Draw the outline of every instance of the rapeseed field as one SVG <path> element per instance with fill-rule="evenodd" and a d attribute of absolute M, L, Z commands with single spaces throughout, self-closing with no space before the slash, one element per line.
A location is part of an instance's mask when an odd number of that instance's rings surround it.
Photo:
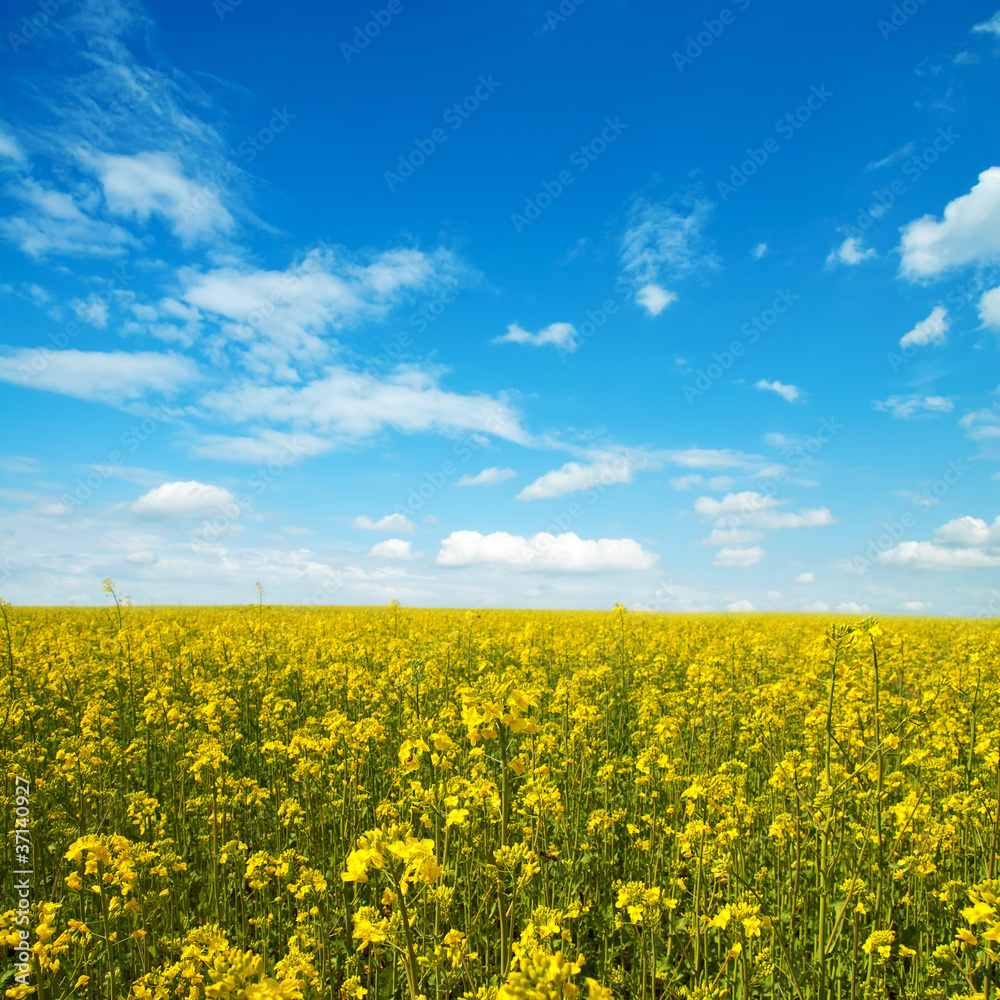
<path fill-rule="evenodd" d="M 109 583 L 107 609 L 2 608 L 0 661 L 3 665 L 4 871 L 9 872 L 0 926 L 9 959 L 1 986 L 12 1000 L 155 998 L 527 1000 L 531 998 L 757 998 L 993 998 L 1000 983 L 1000 769 L 1000 628 L 994 620 L 829 618 L 815 615 L 597 613 L 274 607 L 138 609 L 123 605 Z"/>

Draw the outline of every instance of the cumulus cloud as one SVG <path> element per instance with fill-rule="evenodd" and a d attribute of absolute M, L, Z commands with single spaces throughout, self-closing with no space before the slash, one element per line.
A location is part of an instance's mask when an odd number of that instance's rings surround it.
<path fill-rule="evenodd" d="M 408 561 L 415 557 L 411 541 L 392 538 L 375 544 L 370 551 L 371 556 L 379 558 Z"/>
<path fill-rule="evenodd" d="M 227 489 L 197 481 L 181 481 L 165 483 L 152 489 L 129 505 L 130 511 L 146 520 L 160 520 L 200 519 L 239 509 L 235 495 Z"/>
<path fill-rule="evenodd" d="M 636 540 L 626 538 L 586 540 L 571 532 L 555 535 L 543 531 L 529 538 L 498 532 L 485 535 L 475 531 L 455 531 L 443 540 L 437 558 L 438 565 L 456 567 L 488 563 L 505 565 L 520 570 L 566 573 L 590 573 L 620 570 L 639 570 L 651 568 L 659 558 L 657 554 L 646 552 Z"/>
<path fill-rule="evenodd" d="M 977 307 L 980 320 L 984 326 L 1000 331 L 1000 287 L 986 291 L 981 297 Z"/>
<path fill-rule="evenodd" d="M 467 486 L 493 485 L 516 476 L 516 472 L 508 468 L 489 467 L 474 476 L 464 475 L 456 482 L 456 486 Z"/>
<path fill-rule="evenodd" d="M 732 529 L 743 528 L 760 531 L 826 526 L 838 521 L 827 507 L 802 508 L 797 512 L 781 511 L 773 509 L 789 502 L 753 491 L 744 491 L 737 493 L 730 493 L 721 499 L 705 496 L 696 499 L 694 509 L 703 519 L 715 519 L 715 529 Z"/>
<path fill-rule="evenodd" d="M 640 288 L 636 294 L 636 301 L 652 316 L 657 316 L 677 299 L 677 295 L 654 283 L 650 283 Z"/>
<path fill-rule="evenodd" d="M 929 278 L 955 267 L 973 262 L 1000 251 L 1000 167 L 990 167 L 979 175 L 978 181 L 967 194 L 957 197 L 945 207 L 943 219 L 939 221 L 927 214 L 903 227 L 900 248 L 902 274 L 912 280 Z"/>
<path fill-rule="evenodd" d="M 950 325 L 946 309 L 942 306 L 936 306 L 928 317 L 916 324 L 914 328 L 903 336 L 898 343 L 904 348 L 911 345 L 922 346 L 930 344 L 937 345 L 943 345 L 947 339 L 946 335 Z"/>
<path fill-rule="evenodd" d="M 89 352 L 72 349 L 54 351 L 46 348 L 13 348 L 0 346 L 0 381 L 58 393 L 67 396 L 114 405 L 136 400 L 150 394 L 171 394 L 196 381 L 199 377 L 197 366 L 191 359 L 172 353 L 164 354 L 152 352 Z"/>
<path fill-rule="evenodd" d="M 893 548 L 880 553 L 876 561 L 882 565 L 915 569 L 952 569 L 1000 567 L 1000 554 L 986 552 L 979 549 L 963 549 L 947 548 L 928 541 L 906 541 Z"/>
<path fill-rule="evenodd" d="M 550 344 L 566 351 L 574 351 L 578 345 L 577 332 L 573 324 L 562 322 L 557 322 L 544 327 L 537 333 L 531 333 L 515 323 L 509 324 L 506 333 L 493 339 L 492 343 L 517 343 L 538 347 Z"/>
<path fill-rule="evenodd" d="M 757 564 L 764 558 L 765 552 L 759 545 L 751 547 L 724 547 L 719 550 L 713 560 L 713 566 L 721 568 L 746 568 Z"/>
<path fill-rule="evenodd" d="M 413 522 L 403 514 L 394 513 L 385 516 L 376 521 L 364 515 L 356 517 L 352 522 L 352 527 L 361 530 L 385 532 L 393 532 L 402 531 L 409 532 L 414 530 L 415 526 Z"/>
<path fill-rule="evenodd" d="M 744 599 L 732 602 L 731 602 L 726 605 L 726 610 L 730 612 L 750 612 L 755 610 L 754 605 L 749 601 Z"/>
<path fill-rule="evenodd" d="M 922 396 L 918 394 L 907 395 L 893 395 L 883 401 L 874 401 L 873 406 L 874 410 L 890 412 L 896 419 L 910 419 L 933 416 L 953 411 L 954 403 L 950 398 L 941 396 Z"/>
<path fill-rule="evenodd" d="M 761 260 L 768 252 L 768 246 L 766 242 L 760 242 L 753 247 L 750 254 L 753 260 Z"/>
<path fill-rule="evenodd" d="M 1000 514 L 990 523 L 980 518 L 966 516 L 949 521 L 934 530 L 933 539 L 928 541 L 905 541 L 879 554 L 875 560 L 881 565 L 916 569 L 933 569 L 937 570 L 998 567 L 1000 563 Z"/>
<path fill-rule="evenodd" d="M 934 530 L 935 540 L 947 544 L 970 547 L 1000 546 L 1000 515 L 998 515 L 991 525 L 982 519 L 966 516 L 950 521 Z"/>
<path fill-rule="evenodd" d="M 810 571 L 804 571 L 794 578 L 794 582 L 800 584 L 810 584 L 815 582 L 815 574 Z"/>
<path fill-rule="evenodd" d="M 857 265 L 876 256 L 876 252 L 873 248 L 861 249 L 861 239 L 857 237 L 848 237 L 841 245 L 830 252 L 826 260 L 827 265 L 839 263 L 851 266 Z"/>
<path fill-rule="evenodd" d="M 126 558 L 128 562 L 139 565 L 152 565 L 159 561 L 156 553 L 150 550 L 143 550 L 135 552 L 129 554 Z"/>
<path fill-rule="evenodd" d="M 788 402 L 793 403 L 800 399 L 802 395 L 802 391 L 800 388 L 790 384 L 785 384 L 777 380 L 770 381 L 762 379 L 754 384 L 754 388 L 760 391 L 770 391 L 780 396 Z"/>
<path fill-rule="evenodd" d="M 842 602 L 838 605 L 836 610 L 842 613 L 861 614 L 869 611 L 869 605 L 865 604 L 859 604 L 856 602 L 851 601 L 849 602 Z"/>
<path fill-rule="evenodd" d="M 927 611 L 933 606 L 932 602 L 912 601 L 907 601 L 900 604 L 900 609 L 906 611 L 916 613 Z"/>

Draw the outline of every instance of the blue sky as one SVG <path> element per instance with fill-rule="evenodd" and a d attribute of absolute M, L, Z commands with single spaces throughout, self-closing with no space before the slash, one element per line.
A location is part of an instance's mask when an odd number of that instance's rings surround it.
<path fill-rule="evenodd" d="M 104 577 L 141 605 L 252 601 L 258 580 L 273 603 L 610 608 L 780 610 L 979 615 L 1000 613 L 1000 136 L 997 101 L 1000 17 L 994 3 L 849 3 L 815 10 L 759 0 L 663 5 L 595 0 L 484 6 L 402 0 L 361 4 L 16 0 L 5 7 L 0 127 L 0 372 L 5 438 L 0 454 L 0 595 L 14 604 L 99 604 Z"/>

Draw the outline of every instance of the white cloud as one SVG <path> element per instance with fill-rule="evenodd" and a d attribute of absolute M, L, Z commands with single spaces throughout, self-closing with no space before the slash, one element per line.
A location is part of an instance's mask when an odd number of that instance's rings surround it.
<path fill-rule="evenodd" d="M 129 505 L 129 509 L 135 514 L 145 519 L 154 520 L 198 519 L 239 510 L 235 495 L 227 489 L 195 481 L 165 483 L 149 491 Z"/>
<path fill-rule="evenodd" d="M 726 605 L 726 610 L 730 612 L 751 612 L 755 610 L 754 605 L 749 601 L 744 599 L 732 602 L 731 602 Z"/>
<path fill-rule="evenodd" d="M 868 163 L 866 167 L 866 171 L 873 171 L 883 168 L 912 153 L 915 145 L 913 141 L 909 141 L 901 147 L 893 151 L 884 158 Z"/>
<path fill-rule="evenodd" d="M 978 33 L 986 33 L 1000 36 L 1000 11 L 998 11 L 985 21 L 977 24 L 973 26 L 972 31 Z"/>
<path fill-rule="evenodd" d="M 1000 514 L 990 524 L 982 519 L 969 516 L 954 519 L 936 528 L 932 541 L 906 541 L 878 555 L 876 561 L 881 565 L 919 569 L 938 569 L 986 568 L 1000 566 Z"/>
<path fill-rule="evenodd" d="M 670 484 L 673 489 L 681 491 L 703 483 L 705 478 L 698 474 L 690 474 L 670 479 Z"/>
<path fill-rule="evenodd" d="M 654 283 L 650 283 L 640 288 L 636 294 L 636 301 L 647 310 L 651 316 L 657 316 L 677 299 L 677 295 Z"/>
<path fill-rule="evenodd" d="M 982 295 L 978 303 L 978 310 L 980 321 L 984 325 L 1000 332 L 1000 286 L 986 292 Z"/>
<path fill-rule="evenodd" d="M 443 540 L 437 558 L 438 565 L 455 567 L 489 563 L 507 565 L 517 569 L 566 573 L 589 573 L 619 570 L 639 570 L 651 568 L 659 558 L 657 554 L 646 552 L 633 538 L 585 540 L 570 532 L 554 536 L 546 532 L 538 533 L 529 539 L 504 532 L 496 532 L 486 535 L 473 531 L 455 531 Z"/>
<path fill-rule="evenodd" d="M 990 526 L 982 519 L 966 516 L 950 521 L 934 530 L 934 535 L 936 540 L 942 543 L 969 547 L 1000 546 L 1000 515 L 998 515 Z"/>
<path fill-rule="evenodd" d="M 14 137 L 1 128 L 0 130 L 0 156 L 14 161 L 20 163 L 24 162 L 25 155 Z"/>
<path fill-rule="evenodd" d="M 364 515 L 356 517 L 351 524 L 353 528 L 361 530 L 385 532 L 389 533 L 401 531 L 410 532 L 414 530 L 415 524 L 403 514 L 394 513 L 385 516 L 376 521 Z"/>
<path fill-rule="evenodd" d="M 931 416 L 951 412 L 954 407 L 953 401 L 948 397 L 936 396 L 922 396 L 915 394 L 907 395 L 893 395 L 883 401 L 874 401 L 873 406 L 874 410 L 891 412 L 894 417 L 900 419 L 910 419 Z"/>
<path fill-rule="evenodd" d="M 444 390 L 437 383 L 437 372 L 406 366 L 381 379 L 364 378 L 344 367 L 329 367 L 323 375 L 303 385 L 245 385 L 207 393 L 201 404 L 218 416 L 233 422 L 307 427 L 332 445 L 357 443 L 390 427 L 404 433 L 431 432 L 446 434 L 478 432 L 525 444 L 531 439 L 521 425 L 519 416 L 504 400 L 482 395 L 464 395 Z"/>
<path fill-rule="evenodd" d="M 525 501 L 551 498 L 574 492 L 591 489 L 598 485 L 609 485 L 615 483 L 630 482 L 633 469 L 628 461 L 620 457 L 585 465 L 574 461 L 564 464 L 561 468 L 547 472 L 525 487 L 515 496 L 515 500 Z"/>
<path fill-rule="evenodd" d="M 994 409 L 985 408 L 976 411 L 972 411 L 964 415 L 959 421 L 959 425 L 965 432 L 968 438 L 975 441 L 985 441 L 1000 438 L 1000 414 Z"/>
<path fill-rule="evenodd" d="M 667 202 L 648 202 L 639 197 L 632 205 L 629 215 L 629 224 L 622 241 L 621 260 L 625 275 L 642 287 L 657 283 L 661 273 L 677 276 L 718 266 L 718 261 L 708 247 L 703 231 L 714 207 L 712 202 L 702 199 L 691 204 L 689 215 L 677 211 Z"/>
<path fill-rule="evenodd" d="M 126 557 L 127 561 L 134 564 L 143 565 L 151 565 L 158 562 L 158 557 L 155 552 L 148 550 L 144 550 L 131 553 Z"/>
<path fill-rule="evenodd" d="M 803 610 L 812 612 L 823 613 L 829 612 L 829 605 L 822 601 L 817 601 L 805 606 Z"/>
<path fill-rule="evenodd" d="M 526 331 L 516 323 L 509 324 L 506 334 L 494 338 L 491 343 L 512 343 L 525 344 L 537 347 L 549 344 L 568 351 L 574 351 L 578 345 L 576 328 L 571 324 L 563 322 L 556 322 L 545 327 L 535 334 Z"/>
<path fill-rule="evenodd" d="M 300 377 L 291 364 L 292 360 L 312 364 L 327 360 L 332 350 L 327 336 L 361 320 L 381 320 L 404 294 L 422 289 L 436 281 L 452 282 L 457 265 L 453 254 L 442 249 L 430 255 L 407 247 L 390 250 L 362 259 L 337 246 L 312 249 L 301 262 L 283 270 L 254 269 L 244 265 L 227 265 L 204 272 L 184 268 L 179 275 L 182 286 L 180 300 L 213 318 L 219 325 L 219 353 L 238 353 L 250 370 L 292 379 Z"/>
<path fill-rule="evenodd" d="M 770 391 L 780 396 L 788 402 L 793 403 L 800 399 L 802 395 L 802 390 L 794 385 L 781 383 L 779 380 L 770 381 L 762 379 L 754 384 L 754 388 L 761 391 Z"/>
<path fill-rule="evenodd" d="M 865 604 L 859 604 L 856 602 L 851 601 L 849 602 L 841 602 L 837 607 L 837 611 L 843 613 L 861 614 L 869 611 L 869 605 Z"/>
<path fill-rule="evenodd" d="M 713 560 L 713 566 L 721 568 L 746 568 L 757 564 L 763 559 L 765 552 L 759 545 L 747 548 L 733 548 L 725 547 L 720 549 Z"/>
<path fill-rule="evenodd" d="M 785 512 L 772 509 L 788 502 L 752 491 L 745 491 L 738 493 L 729 493 L 721 500 L 705 496 L 698 498 L 694 505 L 695 511 L 705 519 L 715 518 L 715 527 L 721 529 L 727 528 L 734 529 L 742 526 L 760 531 L 827 526 L 837 521 L 828 508 L 802 508 L 797 512 Z"/>
<path fill-rule="evenodd" d="M 750 254 L 753 260 L 761 260 L 768 252 L 768 244 L 762 241 L 753 247 Z"/>
<path fill-rule="evenodd" d="M 901 610 L 918 613 L 929 610 L 933 606 L 932 602 L 912 601 L 905 601 L 900 606 Z"/>
<path fill-rule="evenodd" d="M 841 245 L 830 252 L 826 260 L 827 265 L 839 263 L 851 266 L 857 265 L 876 256 L 876 251 L 872 248 L 861 250 L 861 239 L 857 237 L 848 237 Z"/>
<path fill-rule="evenodd" d="M 714 528 L 708 538 L 702 540 L 697 544 L 707 546 L 726 546 L 741 545 L 763 539 L 764 535 L 761 531 L 750 530 Z"/>
<path fill-rule="evenodd" d="M 810 571 L 804 571 L 794 578 L 794 582 L 800 584 L 810 584 L 815 582 L 815 574 Z"/>
<path fill-rule="evenodd" d="M 463 475 L 456 483 L 457 486 L 493 485 L 518 475 L 513 469 L 492 467 L 484 469 L 474 476 Z"/>
<path fill-rule="evenodd" d="M 23 252 L 34 258 L 43 258 L 50 254 L 97 256 L 114 256 L 122 253 L 137 241 L 123 228 L 92 217 L 83 211 L 72 195 L 50 188 L 29 177 L 6 189 L 5 194 L 22 204 L 21 214 L 0 220 L 0 233 Z"/>
<path fill-rule="evenodd" d="M 686 468 L 705 470 L 737 469 L 748 472 L 759 470 L 760 465 L 764 460 L 761 456 L 728 449 L 714 449 L 688 448 L 665 453 L 665 457 L 674 464 Z"/>
<path fill-rule="evenodd" d="M 88 352 L 71 349 L 58 350 L 0 347 L 0 381 L 58 393 L 82 399 L 118 405 L 125 401 L 135 400 L 152 393 L 170 394 L 198 379 L 198 369 L 194 362 L 184 356 L 146 352 Z"/>
<path fill-rule="evenodd" d="M 69 304 L 79 318 L 92 325 L 99 328 L 104 328 L 107 324 L 108 310 L 107 301 L 93 293 L 85 300 L 77 299 L 71 300 Z"/>
<path fill-rule="evenodd" d="M 153 213 L 161 216 L 185 243 L 231 231 L 234 227 L 234 218 L 224 206 L 218 193 L 187 177 L 177 155 L 165 152 L 143 152 L 131 156 L 100 154 L 93 160 L 93 167 L 100 180 L 108 207 L 116 214 L 133 216 L 145 224 Z"/>
<path fill-rule="evenodd" d="M 914 328 L 903 336 L 898 343 L 904 348 L 910 345 L 923 346 L 928 344 L 943 345 L 947 339 L 946 335 L 950 325 L 946 309 L 942 306 L 935 306 L 928 317 L 916 324 Z"/>
<path fill-rule="evenodd" d="M 915 569 L 952 569 L 1000 567 L 1000 554 L 991 553 L 975 548 L 952 548 L 941 546 L 929 541 L 906 541 L 891 549 L 880 553 L 875 561 L 882 565 Z"/>
<path fill-rule="evenodd" d="M 411 560 L 415 555 L 412 550 L 412 543 L 407 540 L 392 538 L 375 544 L 370 551 L 371 556 L 379 558 L 399 560 Z"/>
<path fill-rule="evenodd" d="M 902 273 L 911 280 L 931 277 L 949 269 L 975 261 L 1000 251 L 1000 167 L 991 167 L 979 174 L 979 180 L 967 194 L 958 197 L 945 206 L 943 219 L 939 222 L 934 216 L 926 215 L 903 227 L 900 248 Z"/>

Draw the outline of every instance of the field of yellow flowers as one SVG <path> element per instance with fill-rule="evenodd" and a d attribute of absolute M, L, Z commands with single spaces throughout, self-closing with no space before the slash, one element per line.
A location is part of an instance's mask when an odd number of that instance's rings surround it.
<path fill-rule="evenodd" d="M 1000 999 L 1000 768 L 1000 627 L 995 620 L 919 619 L 837 620 L 814 615 L 658 615 L 630 612 L 537 612 L 324 608 L 139 609 L 122 606 L 112 589 L 107 609 L 0 608 L 5 836 L 2 991 L 15 1000 L 389 998 L 665 998 L 973 998 Z"/>

